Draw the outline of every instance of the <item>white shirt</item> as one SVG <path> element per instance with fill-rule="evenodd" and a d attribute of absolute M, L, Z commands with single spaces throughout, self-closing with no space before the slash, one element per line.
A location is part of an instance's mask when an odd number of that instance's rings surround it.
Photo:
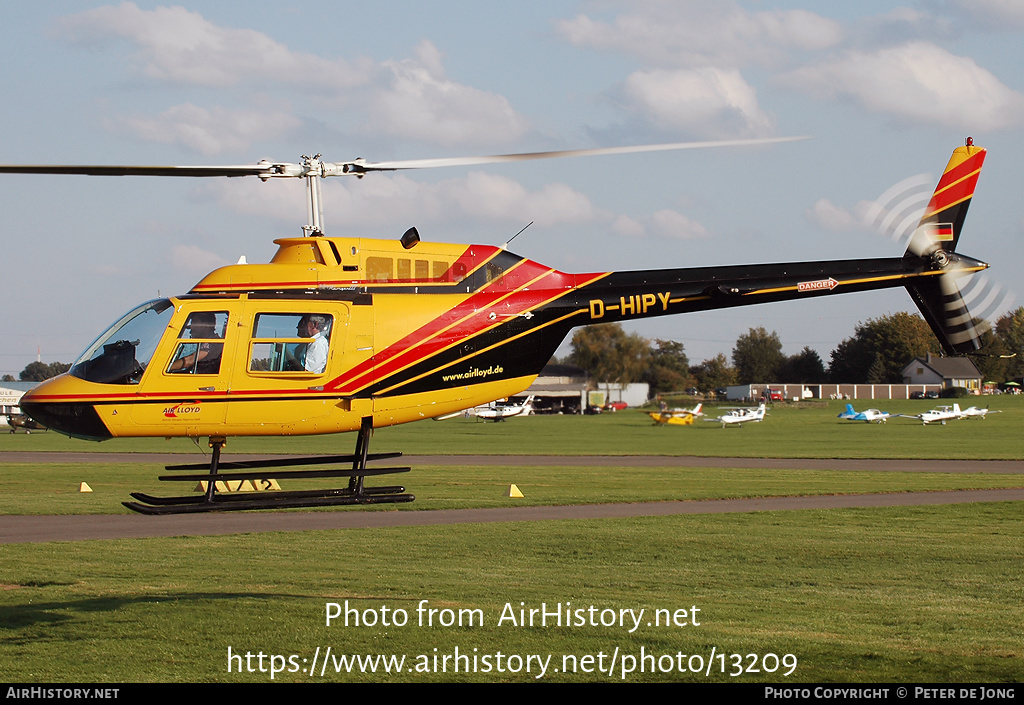
<path fill-rule="evenodd" d="M 328 341 L 322 332 L 317 332 L 309 344 L 306 349 L 304 366 L 306 370 L 316 373 L 322 373 L 326 367 L 329 345 Z"/>

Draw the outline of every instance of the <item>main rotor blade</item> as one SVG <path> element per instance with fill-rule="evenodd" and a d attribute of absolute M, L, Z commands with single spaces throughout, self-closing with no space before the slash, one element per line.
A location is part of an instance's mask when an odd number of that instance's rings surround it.
<path fill-rule="evenodd" d="M 463 166 L 494 163 L 523 161 L 569 157 L 580 157 L 689 149 L 772 144 L 810 139 L 808 136 L 794 137 L 690 142 L 554 151 L 469 157 L 462 157 L 393 161 L 370 163 L 360 161 L 346 165 L 346 172 L 388 171 L 395 170 Z"/>
<path fill-rule="evenodd" d="M 252 165 L 199 166 L 91 165 L 0 165 L 0 173 L 25 174 L 67 174 L 109 176 L 235 177 L 256 176 L 264 179 L 286 177 L 361 175 L 368 172 L 463 166 L 544 159 L 637 153 L 688 149 L 775 144 L 809 139 L 809 137 L 772 138 L 673 143 L 482 156 L 392 161 L 371 163 L 360 159 L 344 162 L 333 163 L 320 161 L 319 157 L 307 159 L 301 164 L 262 161 Z"/>
<path fill-rule="evenodd" d="M 265 175 L 273 171 L 274 165 L 218 166 L 141 166 L 119 165 L 0 165 L 0 173 L 31 174 L 66 174 L 112 176 L 140 175 L 145 176 L 207 177 L 214 176 L 232 177 Z"/>

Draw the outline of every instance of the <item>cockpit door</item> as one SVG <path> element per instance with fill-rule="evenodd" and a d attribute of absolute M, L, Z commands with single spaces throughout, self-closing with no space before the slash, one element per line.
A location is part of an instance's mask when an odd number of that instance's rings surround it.
<path fill-rule="evenodd" d="M 232 366 L 226 424 L 227 434 L 296 435 L 331 431 L 331 417 L 336 413 L 337 400 L 324 391 L 345 357 L 350 320 L 350 308 L 347 302 L 316 300 L 275 300 L 251 299 L 246 301 L 238 326 L 239 341 Z"/>
<path fill-rule="evenodd" d="M 238 339 L 233 324 L 237 315 L 237 308 L 233 311 L 222 301 L 177 301 L 175 313 L 151 359 L 139 389 L 139 402 L 132 405 L 132 420 L 139 425 L 172 427 L 176 432 L 168 435 L 182 435 L 179 427 L 186 427 L 185 436 L 216 435 L 216 429 L 225 419 L 232 359 Z"/>

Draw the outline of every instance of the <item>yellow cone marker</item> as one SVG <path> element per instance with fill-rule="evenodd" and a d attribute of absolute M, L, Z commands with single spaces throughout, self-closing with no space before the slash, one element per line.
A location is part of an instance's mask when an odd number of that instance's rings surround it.
<path fill-rule="evenodd" d="M 85 482 L 81 482 L 79 490 L 80 493 L 89 493 L 93 492 L 92 488 Z"/>
<path fill-rule="evenodd" d="M 511 484 L 507 492 L 506 496 L 512 498 L 524 498 L 524 496 L 517 486 L 516 484 Z"/>

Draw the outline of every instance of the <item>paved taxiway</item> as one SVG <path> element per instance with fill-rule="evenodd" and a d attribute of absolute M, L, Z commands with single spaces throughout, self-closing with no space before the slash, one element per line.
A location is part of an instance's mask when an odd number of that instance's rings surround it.
<path fill-rule="evenodd" d="M 612 518 L 693 514 L 865 507 L 927 505 L 1024 500 L 1023 489 L 919 492 L 847 495 L 560 506 L 537 506 L 485 509 L 388 511 L 256 512 L 149 517 L 137 515 L 34 516 L 0 516 L 0 543 L 12 543 L 199 535 L 356 528 L 597 518 Z M 832 460 L 629 456 L 404 456 L 409 465 L 495 465 L 566 466 L 737 467 L 930 472 L 1024 474 L 1024 461 L 874 460 Z M 182 455 L 89 453 L 3 453 L 7 462 L 170 463 L 186 460 Z M 243 460 L 237 455 L 224 460 Z"/>

